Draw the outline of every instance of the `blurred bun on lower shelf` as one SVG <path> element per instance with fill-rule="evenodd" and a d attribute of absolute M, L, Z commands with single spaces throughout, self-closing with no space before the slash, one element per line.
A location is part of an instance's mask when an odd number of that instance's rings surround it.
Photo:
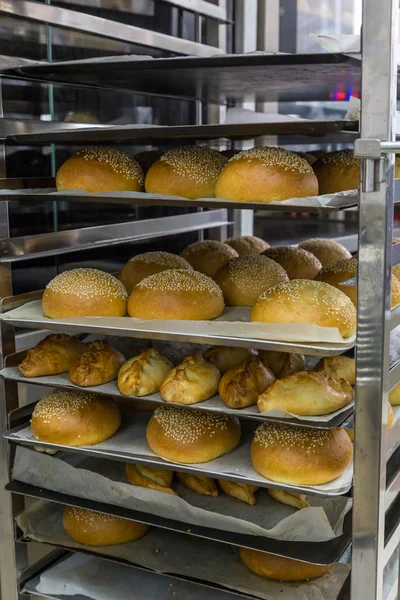
<path fill-rule="evenodd" d="M 268 243 L 262 239 L 258 237 L 249 235 L 244 235 L 242 236 L 236 236 L 228 238 L 224 243 L 232 247 L 239 255 L 255 254 L 259 254 L 269 247 Z"/>
<path fill-rule="evenodd" d="M 181 269 L 193 270 L 193 268 L 184 258 L 168 252 L 158 251 L 153 252 L 148 252 L 141 254 L 135 256 L 128 261 L 117 276 L 124 286 L 129 294 L 133 291 L 134 287 L 144 279 L 149 276 L 166 270 Z"/>
<path fill-rule="evenodd" d="M 292 582 L 301 582 L 315 579 L 324 575 L 330 571 L 333 565 L 318 565 L 299 561 L 259 551 L 246 548 L 240 548 L 240 558 L 247 568 L 258 575 L 265 578 L 277 581 Z"/>
<path fill-rule="evenodd" d="M 324 267 L 339 260 L 349 259 L 353 257 L 350 252 L 343 245 L 332 239 L 324 238 L 313 238 L 304 241 L 299 244 L 298 247 L 312 253 L 320 262 L 323 268 Z"/>
<path fill-rule="evenodd" d="M 204 240 L 193 243 L 182 251 L 180 256 L 186 260 L 195 270 L 208 276 L 214 279 L 219 270 L 231 259 L 238 257 L 238 253 L 230 246 L 221 242 L 213 240 Z"/>

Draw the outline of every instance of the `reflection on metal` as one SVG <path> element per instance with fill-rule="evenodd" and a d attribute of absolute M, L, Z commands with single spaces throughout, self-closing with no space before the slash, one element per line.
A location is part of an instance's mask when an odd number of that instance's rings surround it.
<path fill-rule="evenodd" d="M 49 121 L 45 121 L 32 119 L 0 118 L 0 139 L 4 139 L 16 136 L 34 135 L 39 132 L 47 134 L 56 130 L 58 131 L 63 130 L 72 131 L 88 127 L 98 128 L 99 127 L 106 129 L 108 125 L 103 125 L 80 123 L 76 123 Z"/>

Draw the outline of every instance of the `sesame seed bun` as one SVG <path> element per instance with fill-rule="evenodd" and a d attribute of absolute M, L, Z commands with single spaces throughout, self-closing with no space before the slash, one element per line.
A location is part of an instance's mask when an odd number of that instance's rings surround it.
<path fill-rule="evenodd" d="M 303 249 L 313 254 L 320 262 L 323 268 L 324 267 L 339 260 L 348 259 L 352 258 L 351 253 L 341 244 L 332 239 L 322 238 L 314 238 L 312 239 L 306 240 L 300 243 L 298 247 Z"/>
<path fill-rule="evenodd" d="M 208 462 L 231 451 L 239 443 L 241 430 L 238 418 L 221 414 L 204 412 L 194 409 L 161 406 L 156 409 L 148 424 L 146 434 L 148 443 L 152 451 L 163 458 L 176 462 L 190 464 Z"/>
<path fill-rule="evenodd" d="M 232 306 L 253 306 L 263 292 L 272 287 L 280 283 L 284 283 L 289 280 L 285 271 L 279 264 L 263 255 L 248 254 L 231 259 L 220 269 L 215 277 L 215 281 L 220 287 L 224 295 L 225 304 Z"/>
<path fill-rule="evenodd" d="M 149 527 L 145 524 L 122 518 L 106 514 L 75 507 L 66 506 L 63 517 L 63 526 L 68 535 L 77 542 L 83 544 L 90 546 L 107 546 L 121 544 L 131 542 L 141 538 L 148 532 Z"/>
<path fill-rule="evenodd" d="M 348 297 L 339 290 L 328 284 L 310 280 L 295 280 L 285 284 L 280 284 L 266 291 L 259 299 L 254 306 L 251 315 L 251 322 L 278 323 L 312 323 L 324 327 L 334 327 L 338 329 L 341 335 L 345 338 L 353 334 L 356 329 L 356 309 Z"/>
<path fill-rule="evenodd" d="M 215 185 L 218 177 L 227 160 L 221 153 L 204 146 L 186 146 L 167 152 L 149 168 L 145 181 L 145 188 L 147 193 L 166 194 L 192 199 L 206 197 L 215 198 Z"/>
<path fill-rule="evenodd" d="M 108 147 L 93 147 L 77 153 L 66 161 L 59 169 L 56 176 L 56 186 L 58 191 L 83 190 L 92 193 L 127 191 L 143 191 L 143 172 L 136 160 L 124 152 Z"/>
<path fill-rule="evenodd" d="M 319 260 L 312 253 L 297 247 L 287 246 L 276 246 L 271 248 L 266 249 L 262 254 L 276 262 L 285 270 L 290 280 L 295 279 L 313 279 L 318 273 L 321 270 L 322 266 Z"/>
<path fill-rule="evenodd" d="M 34 438 L 41 441 L 70 446 L 84 446 L 97 444 L 111 437 L 118 429 L 121 423 L 121 416 L 117 404 L 110 398 L 92 393 L 82 392 L 77 390 L 55 389 L 37 403 L 32 415 L 31 428 Z"/>
<path fill-rule="evenodd" d="M 297 485 L 319 485 L 332 481 L 341 475 L 351 462 L 353 451 L 352 443 L 344 430 L 338 428 L 326 430 L 306 428 L 283 424 L 273 423 L 263 423 L 256 430 L 251 447 L 251 461 L 256 471 L 264 477 L 276 482 Z"/>
<path fill-rule="evenodd" d="M 96 269 L 86 268 L 78 268 L 62 272 L 50 281 L 45 290 L 42 299 L 42 306 L 45 316 L 56 319 L 75 317 L 102 316 L 126 316 L 128 294 L 120 281 L 108 273 Z"/>
<path fill-rule="evenodd" d="M 235 236 L 228 239 L 223 242 L 233 248 L 240 255 L 238 256 L 249 254 L 259 254 L 269 247 L 269 244 L 260 238 L 255 236 L 247 236 Z"/>
<path fill-rule="evenodd" d="M 231 158 L 220 174 L 216 186 L 216 197 L 239 202 L 254 202 L 269 203 L 273 201 L 281 201 L 297 197 L 314 196 L 318 194 L 318 183 L 312 168 L 304 158 L 281 148 L 267 147 L 260 147 L 240 152 Z"/>
<path fill-rule="evenodd" d="M 149 151 L 145 151 L 138 153 L 134 155 L 134 159 L 139 163 L 145 177 L 152 164 L 163 156 L 164 152 L 157 150 L 151 150 Z"/>
<path fill-rule="evenodd" d="M 162 251 L 157 251 L 153 252 L 148 252 L 141 254 L 135 256 L 128 261 L 117 276 L 128 292 L 130 294 L 138 283 L 148 276 L 167 270 L 174 269 L 187 269 L 192 270 L 192 266 L 183 258 L 174 254 Z"/>
<path fill-rule="evenodd" d="M 258 575 L 265 578 L 277 581 L 296 582 L 312 580 L 322 576 L 331 570 L 334 565 L 317 565 L 303 562 L 259 551 L 246 548 L 240 548 L 240 558 L 247 568 Z"/>
<path fill-rule="evenodd" d="M 229 245 L 213 240 L 206 240 L 196 242 L 190 245 L 182 251 L 180 256 L 184 258 L 196 271 L 203 273 L 209 277 L 214 278 L 219 270 L 226 263 L 231 259 L 237 257 L 238 253 Z"/>

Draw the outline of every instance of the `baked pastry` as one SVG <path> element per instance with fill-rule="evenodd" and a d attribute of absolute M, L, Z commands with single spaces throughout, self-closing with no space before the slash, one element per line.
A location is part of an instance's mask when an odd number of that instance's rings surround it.
<path fill-rule="evenodd" d="M 216 186 L 216 197 L 241 202 L 256 202 L 267 203 L 286 200 L 291 198 L 313 196 L 318 195 L 318 184 L 316 176 L 307 161 L 295 154 L 282 148 L 268 147 L 256 147 L 239 153 L 232 157 L 219 175 Z"/>
<path fill-rule="evenodd" d="M 127 478 L 131 484 L 137 486 L 173 495 L 177 495 L 171 487 L 174 473 L 175 472 L 167 470 L 140 464 L 126 463 L 125 467 L 125 471 Z"/>
<path fill-rule="evenodd" d="M 116 545 L 131 542 L 141 538 L 148 532 L 149 528 L 147 525 L 130 520 L 115 516 L 71 506 L 66 506 L 63 517 L 63 525 L 66 532 L 72 539 L 79 543 L 90 546 L 105 546 Z"/>
<path fill-rule="evenodd" d="M 307 495 L 303 494 L 290 493 L 282 490 L 269 488 L 267 490 L 270 496 L 274 499 L 279 502 L 293 507 L 301 510 L 301 509 L 310 507 L 310 505 L 307 501 Z"/>
<path fill-rule="evenodd" d="M 352 386 L 354 386 L 356 382 L 356 364 L 355 359 L 344 356 L 333 356 L 320 359 L 314 367 L 315 371 L 331 377 L 337 380 L 344 379 Z"/>
<path fill-rule="evenodd" d="M 134 256 L 124 266 L 118 275 L 118 279 L 122 282 L 129 295 L 138 283 L 150 275 L 164 271 L 174 269 L 184 269 L 193 270 L 192 266 L 182 257 L 166 252 L 159 251 L 157 252 L 148 252 Z"/>
<path fill-rule="evenodd" d="M 144 179 L 142 170 L 136 160 L 125 152 L 109 147 L 91 147 L 77 153 L 67 160 L 59 169 L 56 176 L 56 186 L 58 191 L 81 190 L 92 193 L 127 191 L 142 191 Z"/>
<path fill-rule="evenodd" d="M 128 295 L 124 287 L 120 281 L 108 273 L 96 269 L 86 268 L 79 268 L 68 271 L 64 271 L 52 279 L 47 285 L 42 298 L 42 306 L 45 316 L 56 319 L 75 317 L 104 316 L 122 316 L 126 315 Z"/>
<path fill-rule="evenodd" d="M 341 475 L 350 464 L 353 453 L 353 447 L 347 434 L 341 429 L 313 429 L 277 423 L 263 423 L 256 430 L 251 447 L 251 460 L 254 468 L 262 476 L 276 482 L 297 485 L 318 485 L 332 481 Z"/>
<path fill-rule="evenodd" d="M 269 244 L 262 239 L 258 237 L 250 235 L 243 235 L 241 236 L 234 236 L 226 239 L 224 243 L 229 245 L 237 252 L 239 256 L 243 255 L 252 254 L 259 254 L 269 247 Z"/>
<path fill-rule="evenodd" d="M 28 350 L 25 358 L 18 366 L 19 371 L 26 377 L 36 377 L 60 374 L 68 371 L 70 367 L 80 355 L 87 350 L 87 345 L 83 343 L 76 338 L 63 334 L 50 334 L 38 343 L 35 347 Z"/>
<path fill-rule="evenodd" d="M 218 385 L 221 377 L 219 370 L 213 365 L 205 360 L 201 354 L 197 353 L 190 356 L 185 357 L 183 362 L 169 372 L 164 379 L 161 385 L 160 390 L 161 397 L 167 402 L 189 405 L 206 400 L 217 393 L 218 389 Z"/>
<path fill-rule="evenodd" d="M 302 416 L 315 416 L 328 414 L 336 411 L 346 406 L 352 401 L 354 393 L 350 384 L 344 379 L 335 380 L 328 376 L 317 372 L 304 370 L 277 380 L 261 394 L 258 396 L 257 405 L 261 413 L 277 408 Z"/>
<path fill-rule="evenodd" d="M 259 354 L 258 351 L 253 349 L 235 347 L 213 346 L 203 353 L 203 358 L 218 368 L 222 376 L 227 371 Z"/>
<path fill-rule="evenodd" d="M 305 359 L 303 354 L 282 352 L 278 351 L 260 350 L 259 353 L 262 359 L 267 362 L 268 366 L 273 372 L 276 378 L 280 378 L 285 377 L 294 373 L 305 369 Z"/>
<path fill-rule="evenodd" d="M 392 406 L 396 406 L 400 405 L 400 383 L 398 383 L 389 393 L 389 401 L 391 405 Z"/>
<path fill-rule="evenodd" d="M 214 279 L 217 273 L 230 259 L 238 257 L 238 253 L 230 246 L 221 242 L 213 240 L 202 240 L 194 243 L 190 245 L 181 252 L 180 256 L 184 258 L 196 271 L 204 274 Z"/>
<path fill-rule="evenodd" d="M 33 412 L 31 422 L 31 428 L 34 439 L 41 441 L 68 446 L 87 446 L 97 444 L 111 437 L 118 429 L 121 423 L 121 416 L 117 404 L 111 398 L 77 390 L 55 389 L 37 402 Z"/>
<path fill-rule="evenodd" d="M 137 161 L 143 172 L 144 176 L 146 176 L 148 171 L 153 164 L 163 156 L 164 152 L 157 150 L 151 150 L 149 151 L 145 151 L 135 154 L 133 158 Z"/>
<path fill-rule="evenodd" d="M 261 296 L 252 309 L 251 322 L 278 323 L 311 323 L 323 327 L 332 327 L 338 329 L 343 338 L 351 336 L 356 331 L 356 310 L 350 299 L 339 290 L 328 284 L 311 280 L 295 280 L 285 284 L 280 284 L 268 290 Z"/>
<path fill-rule="evenodd" d="M 122 365 L 118 374 L 118 388 L 121 393 L 126 396 L 144 396 L 152 394 L 159 391 L 162 382 L 168 372 L 174 367 L 170 360 L 152 348 L 146 348 L 142 350 L 141 354 L 128 360 Z"/>
<path fill-rule="evenodd" d="M 261 254 L 271 259 L 280 265 L 286 271 L 289 280 L 298 279 L 312 279 L 318 274 L 322 267 L 321 263 L 314 254 L 298 247 L 286 246 L 276 246 L 267 249 Z"/>
<path fill-rule="evenodd" d="M 218 391 L 221 398 L 228 407 L 236 409 L 241 409 L 256 404 L 258 396 L 265 390 L 271 386 L 275 380 L 273 372 L 263 360 L 256 356 L 226 372 L 222 377 L 220 382 Z"/>
<path fill-rule="evenodd" d="M 219 495 L 218 489 L 216 485 L 215 480 L 209 477 L 205 476 L 198 475 L 194 475 L 187 473 L 181 472 L 177 472 L 176 474 L 179 481 L 186 486 L 194 491 L 203 495 L 215 497 Z"/>
<path fill-rule="evenodd" d="M 221 153 L 205 146 L 185 146 L 167 152 L 152 165 L 147 173 L 145 181 L 145 188 L 147 193 L 165 194 L 184 197 L 189 199 L 206 198 L 214 198 L 216 181 L 227 160 Z"/>
<path fill-rule="evenodd" d="M 221 315 L 224 309 L 224 304 L 222 291 L 213 280 L 202 273 L 186 270 L 169 270 L 147 277 L 137 285 L 130 296 L 128 304 L 128 312 L 131 317 L 147 320 L 153 319 L 200 320 L 206 320 L 213 319 Z"/>
<path fill-rule="evenodd" d="M 208 462 L 231 451 L 239 442 L 241 430 L 239 421 L 236 417 L 173 406 L 161 406 L 156 409 L 148 424 L 146 434 L 148 443 L 152 451 L 163 458 L 176 462 L 190 464 Z"/>
<path fill-rule="evenodd" d="M 98 340 L 89 344 L 88 350 L 81 355 L 72 365 L 69 370 L 69 375 L 72 383 L 79 386 L 84 387 L 96 386 L 104 384 L 117 378 L 119 370 L 125 359 L 123 355 L 112 347 L 107 340 Z"/>
<path fill-rule="evenodd" d="M 234 482 L 223 479 L 218 479 L 218 483 L 221 488 L 226 495 L 230 496 L 248 504 L 252 506 L 257 503 L 254 494 L 258 490 L 258 486 L 251 485 Z"/>
<path fill-rule="evenodd" d="M 332 569 L 333 565 L 317 565 L 288 558 L 242 547 L 240 550 L 240 557 L 242 561 L 248 569 L 260 576 L 274 581 L 295 582 L 299 582 L 313 580 L 326 574 Z"/>
<path fill-rule="evenodd" d="M 332 239 L 324 238 L 314 238 L 303 241 L 298 246 L 298 247 L 312 253 L 320 262 L 323 267 L 338 261 L 352 258 L 351 253 L 343 245 Z"/>
<path fill-rule="evenodd" d="M 253 306 L 263 292 L 268 289 L 280 283 L 284 283 L 288 281 L 288 277 L 285 271 L 279 264 L 263 255 L 248 254 L 231 259 L 219 270 L 215 276 L 215 280 L 222 290 L 224 297 L 225 304 L 232 306 Z"/>

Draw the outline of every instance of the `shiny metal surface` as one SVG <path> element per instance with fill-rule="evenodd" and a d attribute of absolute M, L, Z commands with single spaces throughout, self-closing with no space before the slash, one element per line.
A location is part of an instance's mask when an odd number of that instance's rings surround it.
<path fill-rule="evenodd" d="M 55 131 L 62 132 L 66 130 L 71 132 L 71 130 L 75 131 L 81 128 L 85 128 L 89 126 L 84 124 L 46 121 L 30 119 L 4 118 L 0 118 L 0 139 L 5 139 L 16 136 L 27 136 L 34 135 L 38 132 L 46 135 L 47 133 Z M 90 125 L 93 129 L 100 128 L 105 131 L 108 126 L 96 125 Z"/>

